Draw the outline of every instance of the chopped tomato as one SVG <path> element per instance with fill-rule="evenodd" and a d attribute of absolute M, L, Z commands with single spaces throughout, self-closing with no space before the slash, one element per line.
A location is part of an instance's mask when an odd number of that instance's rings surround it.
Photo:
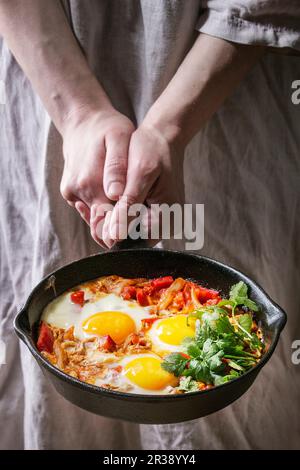
<path fill-rule="evenodd" d="M 172 276 L 166 276 L 164 277 L 158 278 L 153 280 L 152 283 L 153 288 L 156 290 L 158 290 L 169 287 L 173 282 L 174 280 Z"/>
<path fill-rule="evenodd" d="M 205 287 L 199 286 L 196 292 L 199 300 L 202 303 L 204 303 L 211 299 L 214 299 L 219 298 L 219 292 L 213 289 L 203 288 Z"/>
<path fill-rule="evenodd" d="M 105 350 L 109 352 L 113 352 L 116 348 L 116 344 L 113 340 L 109 335 L 105 335 L 107 336 L 103 336 L 100 341 L 100 346 L 101 350 Z"/>
<path fill-rule="evenodd" d="M 39 351 L 45 351 L 49 353 L 53 353 L 53 347 L 54 339 L 52 331 L 48 325 L 46 323 L 42 322 L 40 326 L 39 335 L 37 343 L 37 347 Z"/>
<path fill-rule="evenodd" d="M 149 304 L 148 298 L 146 292 L 145 293 L 144 289 L 137 289 L 137 295 L 136 295 L 138 303 L 142 306 L 148 306 Z"/>
<path fill-rule="evenodd" d="M 121 294 L 124 300 L 136 299 L 136 288 L 133 286 L 125 286 L 123 289 Z"/>
<path fill-rule="evenodd" d="M 119 365 L 115 367 L 114 368 L 113 370 L 118 373 L 120 373 L 122 371 L 122 367 L 123 366 Z"/>
<path fill-rule="evenodd" d="M 150 328 L 150 327 L 155 321 L 159 319 L 157 316 L 152 317 L 146 318 L 145 318 L 141 320 L 143 325 L 143 327 Z"/>
<path fill-rule="evenodd" d="M 150 297 L 153 293 L 154 289 L 151 283 L 144 285 L 143 290 L 146 295 L 150 295 Z"/>
<path fill-rule="evenodd" d="M 84 304 L 84 291 L 80 290 L 78 291 L 72 292 L 70 297 L 72 302 L 81 306 L 85 305 Z"/>
<path fill-rule="evenodd" d="M 138 344 L 140 339 L 140 337 L 136 334 L 132 334 L 130 342 L 132 344 Z"/>
<path fill-rule="evenodd" d="M 191 357 L 189 355 L 182 352 L 179 354 L 182 354 L 180 355 L 186 359 L 190 359 Z"/>

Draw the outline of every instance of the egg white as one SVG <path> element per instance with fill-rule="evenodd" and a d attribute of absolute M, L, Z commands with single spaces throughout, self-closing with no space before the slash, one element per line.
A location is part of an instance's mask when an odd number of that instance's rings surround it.
<path fill-rule="evenodd" d="M 168 385 L 162 389 L 158 390 L 151 390 L 143 388 L 134 383 L 127 378 L 125 369 L 126 365 L 132 361 L 137 358 L 148 357 L 153 357 L 160 360 L 162 359 L 159 356 L 152 353 L 143 353 L 139 354 L 132 354 L 124 357 L 117 362 L 114 362 L 108 365 L 107 363 L 108 369 L 106 376 L 102 378 L 96 378 L 95 385 L 101 386 L 108 383 L 113 386 L 118 388 L 121 391 L 138 394 L 147 394 L 152 395 L 169 394 L 173 387 Z M 121 372 L 117 372 L 113 369 L 119 365 L 123 366 Z"/>
<path fill-rule="evenodd" d="M 73 303 L 71 300 L 70 292 L 63 294 L 49 304 L 48 304 L 43 313 L 41 319 L 46 322 L 56 327 L 66 329 L 74 325 L 74 336 L 81 340 L 97 335 L 88 333 L 82 329 L 82 323 L 91 316 L 101 312 L 112 311 L 120 312 L 128 315 L 134 322 L 136 327 L 136 331 L 140 331 L 142 324 L 142 319 L 150 317 L 149 307 L 142 307 L 136 302 L 125 300 L 115 294 L 104 294 L 101 296 L 93 297 L 88 289 L 82 288 L 85 293 L 85 298 L 90 300 L 82 306 Z"/>

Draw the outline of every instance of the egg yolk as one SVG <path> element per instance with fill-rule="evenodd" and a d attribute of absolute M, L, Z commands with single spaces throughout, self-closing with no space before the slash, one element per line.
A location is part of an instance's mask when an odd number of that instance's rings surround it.
<path fill-rule="evenodd" d="M 177 316 L 169 317 L 164 319 L 160 321 L 157 327 L 158 338 L 164 343 L 171 345 L 180 345 L 185 337 L 195 337 L 195 319 L 189 319 L 189 326 L 187 323 L 187 317 L 183 315 L 179 315 Z"/>
<path fill-rule="evenodd" d="M 174 376 L 166 371 L 161 367 L 161 360 L 154 357 L 141 357 L 132 360 L 126 364 L 125 368 L 125 374 L 128 379 L 133 383 L 138 386 L 147 390 L 160 390 L 164 388 L 169 385 L 174 386 L 178 385 L 178 379 Z"/>
<path fill-rule="evenodd" d="M 86 333 L 102 336 L 109 335 L 113 340 L 117 344 L 121 344 L 126 339 L 129 334 L 136 332 L 136 328 L 135 323 L 132 318 L 128 315 L 124 313 L 116 311 L 106 311 L 104 312 L 99 312 L 93 315 L 88 318 L 82 323 L 83 329 Z"/>

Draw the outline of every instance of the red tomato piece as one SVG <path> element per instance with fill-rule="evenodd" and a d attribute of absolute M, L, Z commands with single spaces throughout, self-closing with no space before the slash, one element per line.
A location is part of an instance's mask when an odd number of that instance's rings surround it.
<path fill-rule="evenodd" d="M 137 293 L 136 297 L 138 302 L 141 306 L 147 306 L 149 305 L 148 298 L 146 292 L 142 289 L 137 289 Z"/>
<path fill-rule="evenodd" d="M 181 356 L 185 358 L 186 359 L 190 359 L 191 357 L 187 354 L 181 352 L 181 354 L 180 352 Z"/>
<path fill-rule="evenodd" d="M 174 281 L 173 277 L 171 276 L 166 276 L 164 277 L 158 278 L 153 280 L 152 283 L 152 287 L 156 290 L 158 290 L 169 287 Z"/>
<path fill-rule="evenodd" d="M 136 334 L 132 334 L 131 340 L 130 343 L 133 344 L 138 344 L 140 339 L 140 337 Z"/>
<path fill-rule="evenodd" d="M 116 347 L 116 343 L 113 340 L 109 335 L 105 335 L 107 336 L 103 336 L 100 341 L 100 346 L 101 350 L 105 350 L 109 352 L 111 352 L 115 351 Z"/>
<path fill-rule="evenodd" d="M 159 319 L 158 317 L 154 317 L 150 318 L 145 318 L 141 320 L 143 325 L 143 327 L 150 328 L 150 327 L 155 321 Z"/>
<path fill-rule="evenodd" d="M 210 299 L 215 299 L 219 297 L 219 292 L 213 289 L 203 288 L 205 287 L 198 286 L 198 293 L 197 291 L 198 298 L 201 303 L 204 303 Z"/>
<path fill-rule="evenodd" d="M 128 300 L 135 299 L 136 297 L 136 288 L 133 286 L 125 286 L 122 291 L 122 294 L 121 294 L 124 300 Z"/>
<path fill-rule="evenodd" d="M 37 344 L 37 347 L 39 351 L 45 351 L 49 353 L 53 353 L 53 347 L 54 339 L 52 331 L 49 326 L 45 323 L 41 322 Z"/>
<path fill-rule="evenodd" d="M 144 285 L 143 290 L 146 295 L 150 295 L 150 297 L 153 293 L 154 289 L 151 283 Z"/>
<path fill-rule="evenodd" d="M 71 296 L 71 301 L 75 304 L 77 304 L 81 306 L 81 308 L 84 304 L 84 291 L 80 290 L 78 291 L 72 292 L 70 298 Z"/>

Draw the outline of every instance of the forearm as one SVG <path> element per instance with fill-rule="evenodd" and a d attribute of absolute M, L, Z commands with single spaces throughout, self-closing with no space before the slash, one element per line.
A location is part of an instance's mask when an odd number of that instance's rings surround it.
<path fill-rule="evenodd" d="M 248 71 L 254 65 L 264 52 L 263 48 L 233 44 L 223 40 L 202 34 L 200 34 L 191 50 L 167 87 L 150 109 L 145 119 L 144 124 L 157 129 L 171 142 L 178 141 L 184 145 L 198 132 L 205 123 L 220 106 L 226 97 L 229 96 Z"/>
<path fill-rule="evenodd" d="M 66 120 L 71 119 L 73 115 L 79 117 L 81 112 L 88 108 L 102 108 L 109 109 L 111 106 L 108 98 L 89 68 L 85 58 L 73 34 L 59 0 L 0 0 L 0 33 L 4 38 L 13 54 L 42 100 L 47 110 L 59 131 L 63 132 Z"/>

